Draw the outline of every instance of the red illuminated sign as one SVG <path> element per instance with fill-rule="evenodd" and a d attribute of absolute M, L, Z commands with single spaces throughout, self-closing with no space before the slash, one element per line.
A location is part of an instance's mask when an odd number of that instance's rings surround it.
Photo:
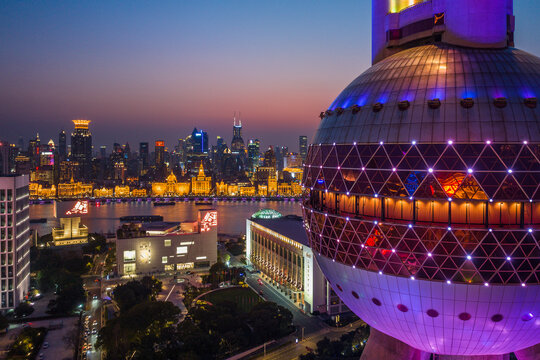
<path fill-rule="evenodd" d="M 210 228 L 213 227 L 217 226 L 217 211 L 211 211 L 206 213 L 201 221 L 201 232 L 205 232 L 210 231 Z"/>
<path fill-rule="evenodd" d="M 77 202 L 72 209 L 67 211 L 65 214 L 67 215 L 84 214 L 88 214 L 88 201 L 77 201 Z"/>

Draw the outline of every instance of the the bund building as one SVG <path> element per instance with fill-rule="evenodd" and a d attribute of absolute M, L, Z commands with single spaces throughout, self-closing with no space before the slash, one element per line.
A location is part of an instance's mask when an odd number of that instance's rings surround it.
<path fill-rule="evenodd" d="M 320 116 L 321 122 L 307 156 L 303 182 L 309 193 L 304 202 L 305 224 L 313 251 L 324 274 L 345 304 L 373 328 L 362 358 L 368 360 L 425 359 L 454 360 L 476 359 L 507 360 L 512 352 L 518 360 L 540 359 L 540 112 L 536 100 L 540 93 L 540 58 L 514 48 L 514 21 L 512 0 L 373 0 L 373 66 L 353 81 Z"/>

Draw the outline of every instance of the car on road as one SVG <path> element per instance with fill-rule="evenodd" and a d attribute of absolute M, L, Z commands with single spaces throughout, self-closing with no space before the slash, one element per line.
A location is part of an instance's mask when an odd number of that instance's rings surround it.
<path fill-rule="evenodd" d="M 262 290 L 260 290 L 259 293 L 260 296 L 263 296 L 264 295 Z"/>
<path fill-rule="evenodd" d="M 258 278 L 260 279 L 257 279 L 257 281 L 259 285 L 263 285 L 263 283 L 262 279 Z"/>
<path fill-rule="evenodd" d="M 44 342 L 43 345 L 43 349 L 47 349 L 49 347 L 49 343 L 48 342 Z"/>
<path fill-rule="evenodd" d="M 92 331 L 92 335 L 98 334 L 97 333 L 97 328 L 94 328 Z"/>

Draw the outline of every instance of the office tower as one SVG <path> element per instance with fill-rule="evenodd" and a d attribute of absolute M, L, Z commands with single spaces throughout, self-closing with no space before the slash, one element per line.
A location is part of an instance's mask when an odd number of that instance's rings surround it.
<path fill-rule="evenodd" d="M 38 165 L 39 167 L 40 149 L 41 146 L 40 141 L 39 134 L 38 132 L 35 139 L 31 139 L 29 142 L 28 151 L 28 155 L 30 159 L 32 168 L 36 168 Z"/>
<path fill-rule="evenodd" d="M 25 151 L 24 150 L 24 140 L 22 136 L 20 136 L 18 140 L 18 144 L 19 152 Z"/>
<path fill-rule="evenodd" d="M 60 161 L 65 161 L 67 157 L 67 138 L 66 133 L 63 129 L 59 134 L 58 149 L 58 153 Z"/>
<path fill-rule="evenodd" d="M 162 140 L 156 140 L 155 143 L 155 164 L 157 168 L 159 168 L 163 166 L 165 162 L 165 150 L 164 141 Z"/>
<path fill-rule="evenodd" d="M 100 146 L 100 158 L 102 159 L 106 159 L 107 157 L 107 150 L 106 152 L 107 147 L 104 145 L 102 146 Z"/>
<path fill-rule="evenodd" d="M 186 140 L 188 149 L 187 149 L 189 154 L 207 154 L 209 149 L 208 140 L 208 133 L 201 130 L 200 131 L 195 127 L 191 135 L 188 136 Z"/>
<path fill-rule="evenodd" d="M 242 124 L 240 120 L 238 124 L 237 125 L 236 120 L 234 120 L 233 127 L 233 137 L 231 143 L 231 151 L 234 153 L 245 154 L 245 146 L 244 141 L 242 137 Z"/>
<path fill-rule="evenodd" d="M 276 169 L 276 158 L 273 147 L 271 146 L 269 146 L 269 147 L 265 153 L 264 156 L 263 166 L 266 167 L 271 167 L 275 169 Z"/>
<path fill-rule="evenodd" d="M 304 161 L 305 161 L 307 153 L 307 136 L 299 136 L 299 154 L 303 162 Z"/>
<path fill-rule="evenodd" d="M 540 58 L 513 48 L 514 19 L 511 0 L 480 1 L 458 0 L 419 1 L 373 0 L 373 66 L 353 81 L 321 115 L 321 123 L 307 156 L 304 184 L 310 192 L 304 208 L 305 225 L 319 264 L 334 289 L 351 310 L 372 327 L 372 334 L 365 347 L 362 359 L 429 359 L 432 352 L 436 359 L 506 359 L 513 351 L 518 360 L 538 359 L 540 338 L 540 191 L 540 123 L 536 97 L 540 92 Z"/>
<path fill-rule="evenodd" d="M 141 162 L 142 160 L 142 165 L 143 169 L 146 169 L 149 165 L 149 146 L 148 142 L 140 142 L 139 147 L 139 155 Z"/>
<path fill-rule="evenodd" d="M 24 298 L 30 287 L 30 244 L 29 221 L 29 176 L 24 176 L 12 176 L 0 177 L 0 246 L 2 261 L 0 276 L 0 310 L 4 311 L 15 308 Z"/>
<path fill-rule="evenodd" d="M 9 143 L 5 141 L 0 141 L 0 176 L 9 174 L 10 164 L 10 154 Z"/>
<path fill-rule="evenodd" d="M 248 148 L 248 167 L 251 173 L 254 173 L 259 164 L 260 150 L 260 143 L 258 139 L 252 140 L 254 139 L 250 139 L 249 141 Z"/>
<path fill-rule="evenodd" d="M 91 177 L 92 145 L 92 135 L 89 129 L 90 120 L 75 119 L 77 120 L 72 120 L 75 128 L 71 135 L 71 153 L 70 160 L 79 164 L 79 176 L 83 179 L 88 181 Z"/>

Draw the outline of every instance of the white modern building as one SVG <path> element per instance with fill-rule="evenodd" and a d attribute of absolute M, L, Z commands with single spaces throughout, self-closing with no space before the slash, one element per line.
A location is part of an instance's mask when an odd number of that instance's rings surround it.
<path fill-rule="evenodd" d="M 268 209 L 262 209 L 246 221 L 246 257 L 248 264 L 261 271 L 265 278 L 281 292 L 285 298 L 301 309 L 308 313 L 318 312 L 333 315 L 341 313 L 349 310 L 341 301 L 329 285 L 314 257 L 303 226 L 302 218 L 294 215 L 282 216 L 279 212 Z"/>
<path fill-rule="evenodd" d="M 217 261 L 217 211 L 212 208 L 198 211 L 198 219 L 194 221 L 171 222 L 133 223 L 123 225 L 117 232 L 116 248 L 118 272 L 119 276 L 164 273 L 174 273 L 194 269 L 206 270 Z"/>
<path fill-rule="evenodd" d="M 30 284 L 30 249 L 29 212 L 29 176 L 6 176 L 0 177 L 0 312 L 15 308 L 25 297 L 28 292 Z"/>

